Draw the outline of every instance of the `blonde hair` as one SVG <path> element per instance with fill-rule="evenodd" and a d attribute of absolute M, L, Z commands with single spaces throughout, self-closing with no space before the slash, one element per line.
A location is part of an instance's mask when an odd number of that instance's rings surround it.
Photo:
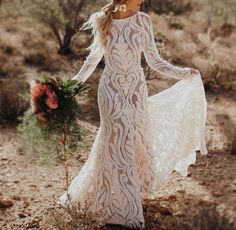
<path fill-rule="evenodd" d="M 120 5 L 124 4 L 127 0 L 112 0 L 112 1 L 103 7 L 102 7 L 101 11 L 96 12 L 92 14 L 88 20 L 84 23 L 80 29 L 81 30 L 92 29 L 92 34 L 94 37 L 92 44 L 86 49 L 93 49 L 94 47 L 99 45 L 102 48 L 104 48 L 106 44 L 106 36 L 110 34 L 111 30 L 113 17 L 113 13 L 111 12 L 114 12 L 118 10 Z"/>

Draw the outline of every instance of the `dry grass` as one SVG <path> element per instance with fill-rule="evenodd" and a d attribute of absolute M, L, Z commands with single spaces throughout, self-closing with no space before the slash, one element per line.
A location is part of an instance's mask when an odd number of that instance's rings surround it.
<path fill-rule="evenodd" d="M 92 213 L 89 209 L 91 202 L 85 202 L 85 206 L 82 206 L 78 201 L 77 206 L 77 207 L 73 205 L 70 205 L 66 207 L 60 206 L 62 207 L 54 207 L 48 208 L 48 214 L 45 219 L 41 222 L 41 229 L 50 230 L 56 230 L 54 229 L 61 230 L 88 230 L 92 229 L 96 230 L 101 229 L 101 227 L 105 224 L 103 221 L 101 215 L 100 217 L 98 213 Z"/>

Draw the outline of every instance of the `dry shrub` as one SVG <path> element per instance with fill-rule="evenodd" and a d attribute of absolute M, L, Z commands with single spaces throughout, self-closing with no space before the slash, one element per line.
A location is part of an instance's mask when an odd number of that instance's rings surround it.
<path fill-rule="evenodd" d="M 11 120 L 16 121 L 17 117 L 23 113 L 29 106 L 29 101 L 24 100 L 19 94 L 23 94 L 29 90 L 29 86 L 25 80 L 23 79 L 1 79 L 0 82 L 0 121 L 9 120 Z"/>
<path fill-rule="evenodd" d="M 101 227 L 105 225 L 105 224 L 102 218 L 98 213 L 94 213 L 90 211 L 89 210 L 90 205 L 92 204 L 93 200 L 89 202 L 84 201 L 86 205 L 82 206 L 79 201 L 77 207 L 76 207 L 72 205 L 68 205 L 67 207 L 62 206 L 58 207 L 54 207 L 48 208 L 48 213 L 45 218 L 44 218 L 40 224 L 41 225 L 41 229 L 50 230 L 92 230 L 90 229 L 96 230 L 101 229 Z"/>
<path fill-rule="evenodd" d="M 234 53 L 227 47 L 223 47 L 222 41 L 222 37 L 220 35 L 226 36 L 227 33 L 229 37 L 232 32 L 228 31 L 223 31 L 222 34 L 213 27 L 209 27 L 207 33 L 199 33 L 198 38 L 201 43 L 204 47 L 203 51 L 205 52 L 205 58 L 196 57 L 195 60 L 202 72 L 204 77 L 204 84 L 207 89 L 217 92 L 224 90 L 236 90 L 236 85 L 235 74 L 236 72 L 235 65 L 230 61 Z"/>
<path fill-rule="evenodd" d="M 180 18 L 178 16 L 174 16 L 173 13 L 169 13 L 171 14 L 165 16 L 165 18 L 169 27 L 172 28 L 177 29 L 181 29 L 181 31 L 184 27 L 183 23 L 182 23 Z"/>
<path fill-rule="evenodd" d="M 32 49 L 40 51 L 45 51 L 43 52 L 49 53 L 49 48 L 52 49 L 50 48 L 52 47 L 48 47 L 48 44 L 49 40 L 52 40 L 52 35 L 49 33 L 41 33 L 37 32 L 37 33 L 32 30 L 33 31 L 28 31 L 24 33 L 22 41 L 22 46 L 26 48 L 27 49 Z"/>
<path fill-rule="evenodd" d="M 25 55 L 24 59 L 24 63 L 35 66 L 44 66 L 46 62 L 47 56 L 46 58 L 46 53 L 39 52 L 35 51 L 37 52 L 32 52 L 26 55 Z"/>
<path fill-rule="evenodd" d="M 186 11 L 191 9 L 191 1 L 189 0 L 174 0 L 176 1 L 168 0 L 164 0 L 166 1 L 160 0 L 147 0 L 144 2 L 144 6 L 145 10 L 152 10 L 157 13 L 159 14 L 172 12 L 175 14 L 180 14 Z"/>
<path fill-rule="evenodd" d="M 53 72 L 62 71 L 63 61 L 60 57 L 48 54 L 45 52 L 35 50 L 37 51 L 31 51 L 24 55 L 24 63 L 32 66 L 39 67 L 41 71 L 47 71 L 52 73 Z"/>
<path fill-rule="evenodd" d="M 11 44 L 7 44 L 5 41 L 0 39 L 0 67 L 1 65 L 0 72 L 0 79 L 3 78 L 7 78 L 21 75 L 24 71 L 22 66 L 18 66 L 18 65 L 17 61 L 13 58 L 12 57 L 19 55 L 19 51 L 12 45 Z"/>
<path fill-rule="evenodd" d="M 5 57 L 0 57 L 0 67 L 1 65 L 0 72 L 0 79 L 12 78 L 16 76 L 20 76 L 24 73 L 24 69 L 23 66 L 18 66 L 16 62 L 12 61 L 13 62 L 9 62 L 9 58 Z M 5 60 L 7 61 L 4 61 Z"/>

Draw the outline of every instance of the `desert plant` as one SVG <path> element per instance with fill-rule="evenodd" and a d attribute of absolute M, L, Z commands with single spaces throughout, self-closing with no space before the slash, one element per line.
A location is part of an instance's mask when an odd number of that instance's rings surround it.
<path fill-rule="evenodd" d="M 59 46 L 58 52 L 61 54 L 66 54 L 71 53 L 70 45 L 72 38 L 76 33 L 79 27 L 83 21 L 82 17 L 78 14 L 84 9 L 85 1 L 80 0 L 76 1 L 68 0 L 50 0 L 46 1 L 42 0 L 23 0 L 19 1 L 13 0 L 9 2 L 7 1 L 2 3 L 2 14 L 6 16 L 15 16 L 13 17 L 22 16 L 29 17 L 34 19 L 40 23 L 43 23 L 46 27 L 50 28 L 54 35 L 56 39 Z"/>
<path fill-rule="evenodd" d="M 179 17 L 173 15 L 173 13 L 168 14 L 170 15 L 165 15 L 165 18 L 167 22 L 169 27 L 172 28 L 179 29 L 183 29 L 183 27 L 184 27 L 182 22 L 181 22 L 180 18 L 177 18 Z"/>
<path fill-rule="evenodd" d="M 190 9 L 191 9 L 191 4 L 190 0 L 174 0 L 176 1 L 168 0 L 164 1 L 160 0 L 145 0 L 144 3 L 143 8 L 148 11 L 153 11 L 159 14 L 172 12 L 175 14 L 180 14 Z"/>
<path fill-rule="evenodd" d="M 223 1 L 219 0 L 208 0 L 203 3 L 206 7 L 206 14 L 208 15 L 208 19 L 211 23 L 224 24 L 236 24 L 236 1 L 234 0 L 227 0 Z"/>
<path fill-rule="evenodd" d="M 72 37 L 76 34 L 78 26 L 82 23 L 82 18 L 78 16 L 80 11 L 81 11 L 85 1 L 79 0 L 80 1 L 62 0 L 57 1 L 53 0 L 46 1 L 42 0 L 28 1 L 25 0 L 25 2 L 28 6 L 28 10 L 27 14 L 31 17 L 35 19 L 44 24 L 52 30 L 59 45 L 59 54 L 66 54 L 71 53 L 70 45 Z"/>
<path fill-rule="evenodd" d="M 71 206 L 63 207 L 65 206 L 55 207 L 51 207 L 47 209 L 47 213 L 46 218 L 44 218 L 40 225 L 41 225 L 41 229 L 54 230 L 52 229 L 63 230 L 91 230 L 89 229 L 97 230 L 101 229 L 101 227 L 105 225 L 104 221 L 99 213 L 94 213 L 89 210 L 91 203 L 92 199 L 91 201 L 85 201 L 85 205 L 83 207 L 78 201 L 77 206 Z"/>
<path fill-rule="evenodd" d="M 212 28 L 208 28 L 208 30 L 206 34 L 200 33 L 199 32 L 198 37 L 201 42 L 208 50 L 208 54 L 210 59 L 212 63 L 216 61 L 215 56 L 215 49 L 217 45 L 218 40 L 219 42 L 219 37 L 217 37 L 213 39 L 211 37 Z"/>
<path fill-rule="evenodd" d="M 21 79 L 9 78 L 11 79 L 0 79 L 0 121 L 5 121 L 7 120 L 16 121 L 18 116 L 20 116 L 28 108 L 29 104 L 30 103 L 26 101 L 20 97 L 20 93 L 21 94 L 25 92 L 29 89 L 29 87 L 27 83 L 23 78 Z"/>
<path fill-rule="evenodd" d="M 209 63 L 209 70 L 208 77 L 204 79 L 204 83 L 206 87 L 211 88 L 213 84 L 218 84 L 221 69 L 221 65 L 216 60 L 215 53 L 215 49 L 219 40 L 219 37 L 212 39 L 211 32 L 212 32 L 212 28 L 209 28 L 206 34 L 200 33 L 198 34 L 198 38 L 203 45 L 204 45 L 207 50 L 208 57 Z"/>

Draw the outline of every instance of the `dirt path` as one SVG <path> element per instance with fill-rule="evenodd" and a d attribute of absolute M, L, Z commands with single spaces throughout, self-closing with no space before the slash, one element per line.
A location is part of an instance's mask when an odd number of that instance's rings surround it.
<path fill-rule="evenodd" d="M 213 95 L 207 95 L 208 104 L 207 138 L 209 153 L 205 156 L 198 155 L 196 164 L 190 166 L 188 177 L 181 177 L 178 173 L 174 173 L 172 178 L 165 187 L 156 194 L 144 201 L 144 206 L 145 218 L 148 223 L 146 229 L 157 229 L 161 224 L 154 218 L 160 218 L 157 213 L 165 217 L 164 223 L 168 221 L 169 225 L 173 222 L 175 227 L 169 227 L 169 229 L 178 229 L 177 218 L 190 220 L 197 207 L 203 207 L 202 217 L 207 209 L 205 204 L 212 204 L 216 205 L 217 217 L 208 217 L 221 219 L 218 215 L 226 210 L 224 216 L 228 222 L 236 220 L 236 153 L 232 151 L 236 136 L 234 132 L 236 124 L 236 101 L 225 96 L 217 97 Z M 40 221 L 45 217 L 47 208 L 54 205 L 54 197 L 56 198 L 62 193 L 65 186 L 65 176 L 63 163 L 61 162 L 49 166 L 43 165 L 35 159 L 25 154 L 21 146 L 19 137 L 14 126 L 6 125 L 2 125 L 0 137 L 0 200 L 7 200 L 12 201 L 13 205 L 8 208 L 0 208 L 0 229 L 8 230 L 13 229 L 40 229 Z M 69 162 L 70 180 L 78 173 L 84 161 L 76 161 L 72 159 Z M 97 127 L 85 122 L 82 124 L 91 130 L 91 136 L 89 145 L 91 146 L 93 142 L 93 137 Z M 202 229 L 200 227 L 192 229 Z"/>

